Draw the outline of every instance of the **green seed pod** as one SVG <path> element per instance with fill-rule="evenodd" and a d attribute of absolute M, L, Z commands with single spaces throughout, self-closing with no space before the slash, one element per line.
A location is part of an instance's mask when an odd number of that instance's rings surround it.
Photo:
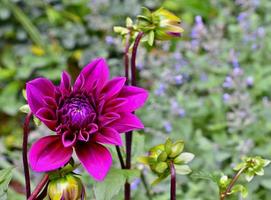
<path fill-rule="evenodd" d="M 176 141 L 178 142 L 174 143 L 171 149 L 172 150 L 170 154 L 169 155 L 170 158 L 174 158 L 180 154 L 183 150 L 184 146 L 184 142 L 180 140 L 181 141 Z"/>
<path fill-rule="evenodd" d="M 54 179 L 49 182 L 47 193 L 49 198 L 49 200 L 63 200 L 61 199 L 70 200 L 85 200 L 85 192 L 83 184 L 80 179 L 76 176 L 70 173 L 70 174 L 65 175 L 64 177 Z"/>
<path fill-rule="evenodd" d="M 158 161 L 162 161 L 162 162 L 167 160 L 167 153 L 164 151 L 162 151 L 158 157 L 157 159 Z"/>
<path fill-rule="evenodd" d="M 161 174 L 168 168 L 168 164 L 165 162 L 160 162 L 156 164 L 155 169 L 154 171 L 160 174 Z"/>
<path fill-rule="evenodd" d="M 170 155 L 172 151 L 172 146 L 173 144 L 171 139 L 169 138 L 168 138 L 165 143 L 164 145 L 165 147 L 164 146 L 165 150 L 166 154 L 167 152 L 167 155 Z"/>

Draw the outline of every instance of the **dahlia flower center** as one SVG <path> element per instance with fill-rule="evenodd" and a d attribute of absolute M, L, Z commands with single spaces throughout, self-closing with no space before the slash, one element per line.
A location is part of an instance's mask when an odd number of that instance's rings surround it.
<path fill-rule="evenodd" d="M 81 128 L 91 123 L 95 120 L 96 116 L 95 110 L 94 109 L 88 98 L 82 95 L 83 96 L 74 96 L 67 99 L 65 101 L 62 108 L 62 114 L 61 119 L 62 123 L 67 123 L 72 127 L 77 128 Z"/>

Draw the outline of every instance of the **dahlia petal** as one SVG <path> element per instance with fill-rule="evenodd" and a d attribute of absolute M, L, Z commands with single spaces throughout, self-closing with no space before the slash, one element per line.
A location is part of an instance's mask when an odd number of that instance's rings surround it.
<path fill-rule="evenodd" d="M 112 158 L 110 152 L 103 146 L 97 143 L 90 142 L 88 143 L 80 143 L 75 147 L 76 153 L 83 166 L 94 179 L 98 181 L 102 181 L 104 179 L 108 172 L 112 164 Z"/>
<path fill-rule="evenodd" d="M 126 79 L 127 78 L 122 77 L 118 77 L 113 79 L 109 81 L 108 81 L 104 87 L 101 92 L 103 94 L 105 94 L 106 99 L 109 99 L 113 97 L 119 93 L 123 87 L 125 83 Z"/>
<path fill-rule="evenodd" d="M 87 126 L 87 130 L 88 134 L 91 134 L 97 132 L 98 128 L 97 124 L 93 123 L 92 123 Z"/>
<path fill-rule="evenodd" d="M 40 108 L 36 113 L 36 117 L 43 122 L 46 126 L 52 130 L 55 130 L 56 125 L 57 121 L 56 116 L 53 110 L 43 107 L 45 108 Z"/>
<path fill-rule="evenodd" d="M 56 135 L 52 136 L 47 136 L 40 139 L 33 144 L 30 150 L 29 155 L 29 162 L 32 169 L 37 172 L 42 172 L 54 170 L 58 168 L 63 167 L 70 159 L 72 155 L 72 147 L 66 148 L 62 145 L 61 139 L 59 135 Z"/>
<path fill-rule="evenodd" d="M 62 142 L 64 147 L 69 147 L 74 145 L 76 141 L 76 137 L 77 138 L 75 133 L 72 133 L 67 131 L 63 133 L 62 136 Z"/>
<path fill-rule="evenodd" d="M 119 112 L 122 110 L 119 108 L 125 107 L 123 106 L 127 105 L 128 100 L 125 99 L 127 98 L 114 98 L 111 100 L 107 101 L 107 103 L 103 106 L 102 111 L 103 109 L 103 113 L 114 112 Z"/>
<path fill-rule="evenodd" d="M 115 129 L 108 127 L 107 128 L 103 128 L 100 132 L 100 133 L 95 134 L 95 141 L 104 144 L 110 144 L 115 145 L 122 146 L 122 140 L 120 134 Z"/>
<path fill-rule="evenodd" d="M 74 89 L 76 90 L 82 86 L 81 88 L 87 91 L 87 92 L 91 92 L 95 86 L 96 83 L 97 89 L 102 89 L 102 88 L 108 79 L 109 77 L 109 70 L 105 60 L 102 58 L 97 58 L 99 59 L 95 59 L 88 64 L 88 65 L 84 67 L 76 81 L 75 80 Z M 83 85 L 82 84 L 82 77 L 80 76 L 83 76 L 85 81 Z"/>
<path fill-rule="evenodd" d="M 87 131 L 83 131 L 81 129 L 78 136 L 78 140 L 83 141 L 85 142 L 89 140 L 89 133 Z"/>
<path fill-rule="evenodd" d="M 105 125 L 109 124 L 114 121 L 120 118 L 120 115 L 114 112 L 109 112 L 99 117 L 99 121 L 102 127 L 107 126 Z"/>
<path fill-rule="evenodd" d="M 75 84 L 74 82 L 73 90 L 76 91 L 81 90 L 85 83 L 85 79 L 83 75 L 84 74 L 79 74 L 79 76 L 77 78 Z"/>
<path fill-rule="evenodd" d="M 145 90 L 141 88 L 132 86 L 124 86 L 120 92 L 120 93 L 118 96 L 118 98 L 124 98 L 128 101 L 120 107 L 118 107 L 118 112 L 132 112 L 139 108 L 143 106 L 148 97 L 148 92 Z"/>
<path fill-rule="evenodd" d="M 63 70 L 61 79 L 60 88 L 61 92 L 65 94 L 69 93 L 71 90 L 71 78 L 69 74 L 65 71 L 64 72 Z"/>
<path fill-rule="evenodd" d="M 118 113 L 120 114 L 120 118 L 119 119 L 115 121 L 110 124 L 110 127 L 113 128 L 120 133 L 128 132 L 129 131 L 139 129 L 143 129 L 144 127 L 143 123 L 142 123 L 138 117 L 131 113 Z"/>
<path fill-rule="evenodd" d="M 38 110 L 43 107 L 44 107 L 44 102 L 43 100 L 45 96 L 54 98 L 55 94 L 55 87 L 51 81 L 47 79 L 43 78 L 38 78 L 31 81 L 26 84 L 26 88 L 27 100 L 31 110 L 35 115 L 37 111 Z"/>

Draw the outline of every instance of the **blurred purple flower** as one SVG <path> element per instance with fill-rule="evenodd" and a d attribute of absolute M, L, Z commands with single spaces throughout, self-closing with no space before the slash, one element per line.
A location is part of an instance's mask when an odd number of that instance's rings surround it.
<path fill-rule="evenodd" d="M 166 132 L 166 133 L 170 133 L 172 130 L 172 126 L 170 122 L 165 122 L 164 124 L 164 128 Z"/>
<path fill-rule="evenodd" d="M 246 84 L 248 87 L 252 87 L 254 83 L 254 77 L 250 76 L 246 78 Z"/>

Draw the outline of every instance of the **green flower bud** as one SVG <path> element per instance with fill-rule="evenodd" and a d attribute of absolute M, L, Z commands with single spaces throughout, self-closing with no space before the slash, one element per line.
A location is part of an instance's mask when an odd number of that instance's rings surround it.
<path fill-rule="evenodd" d="M 183 30 L 180 26 L 180 24 L 181 20 L 175 15 L 167 10 L 163 8 L 161 8 L 153 12 L 150 11 L 146 8 L 142 8 L 142 15 L 137 16 L 137 26 L 138 30 L 143 31 L 146 35 L 150 36 L 148 38 L 149 45 L 152 46 L 154 40 L 169 40 L 176 37 L 180 37 Z"/>
<path fill-rule="evenodd" d="M 167 154 L 167 155 L 171 154 L 172 150 L 172 146 L 173 144 L 171 139 L 169 137 L 166 141 L 164 146 L 166 147 L 164 147 Z"/>
<path fill-rule="evenodd" d="M 167 160 L 167 153 L 164 151 L 162 151 L 158 157 L 157 159 L 158 161 L 162 161 L 163 162 Z"/>
<path fill-rule="evenodd" d="M 161 174 L 168 168 L 168 164 L 165 162 L 160 162 L 156 164 L 154 171 L 160 174 Z"/>
<path fill-rule="evenodd" d="M 54 179 L 49 182 L 47 193 L 50 200 L 63 200 L 61 199 L 70 200 L 85 200 L 85 192 L 83 184 L 80 179 L 73 174 L 69 173 L 71 174 L 68 174 L 63 177 Z"/>
<path fill-rule="evenodd" d="M 175 15 L 167 10 L 163 8 L 161 8 L 159 9 L 153 13 L 153 18 L 158 21 L 158 26 L 155 31 L 155 35 L 156 39 L 161 40 L 169 40 L 175 37 L 180 37 L 182 32 L 184 31 L 180 26 L 181 20 Z"/>
<path fill-rule="evenodd" d="M 179 155 L 180 155 L 180 154 L 183 150 L 184 146 L 184 142 L 180 140 L 181 141 L 177 141 L 176 144 L 175 142 L 171 149 L 172 151 L 169 155 L 170 158 L 174 158 Z"/>

